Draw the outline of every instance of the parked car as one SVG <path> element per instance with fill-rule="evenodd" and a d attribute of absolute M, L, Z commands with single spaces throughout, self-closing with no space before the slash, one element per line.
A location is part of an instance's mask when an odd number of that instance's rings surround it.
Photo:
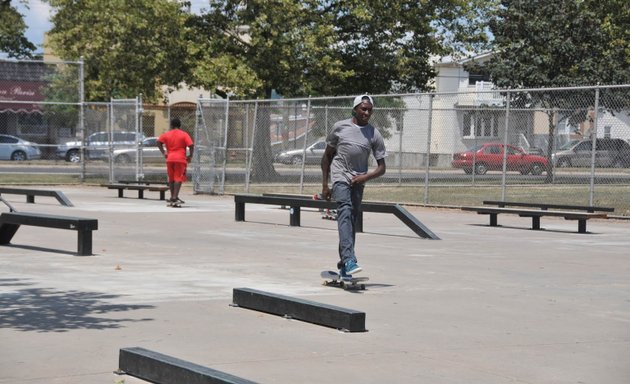
<path fill-rule="evenodd" d="M 0 134 L 0 160 L 6 160 L 21 161 L 35 159 L 39 159 L 41 156 L 41 152 L 37 144 L 33 143 L 11 135 Z"/>
<path fill-rule="evenodd" d="M 608 138 L 598 138 L 596 141 L 595 162 L 595 166 L 600 167 L 630 167 L 630 144 L 622 139 Z M 553 154 L 552 159 L 556 167 L 590 167 L 592 160 L 592 151 L 593 145 L 591 139 L 580 141 L 569 147 Z"/>
<path fill-rule="evenodd" d="M 304 149 L 295 149 L 281 152 L 275 156 L 275 162 L 281 163 L 298 165 L 302 163 L 303 157 L 306 164 L 319 164 L 323 155 L 327 145 L 325 141 L 318 141 L 307 147 L 305 152 Z"/>
<path fill-rule="evenodd" d="M 157 137 L 150 137 L 143 140 L 140 145 L 139 148 L 142 154 L 142 159 L 143 163 L 164 163 L 165 159 L 157 145 Z M 118 149 L 113 151 L 113 155 L 112 157 L 114 162 L 120 164 L 126 164 L 135 163 L 138 151 L 134 148 L 126 148 L 124 149 Z"/>
<path fill-rule="evenodd" d="M 86 157 L 89 159 L 102 159 L 108 157 L 110 142 L 110 136 L 112 133 L 103 131 L 89 135 L 86 141 Z M 113 133 L 113 137 L 111 137 L 111 144 L 115 150 L 122 148 L 129 148 L 134 147 L 144 139 L 144 135 L 140 133 L 119 131 Z M 80 150 L 82 143 L 80 140 L 67 142 L 57 147 L 56 152 L 57 157 L 61 158 L 71 162 L 80 162 Z"/>
<path fill-rule="evenodd" d="M 581 141 L 582 140 L 573 139 L 561 145 L 556 149 L 554 153 L 558 153 L 556 152 L 567 150 L 571 148 Z"/>
<path fill-rule="evenodd" d="M 504 145 L 500 143 L 488 143 L 478 145 L 463 152 L 455 153 L 451 164 L 455 168 L 462 168 L 467 174 L 471 174 L 474 168 L 476 174 L 483 175 L 489 170 L 497 170 L 501 171 L 503 169 Z M 534 175 L 539 175 L 547 170 L 548 163 L 546 158 L 538 155 L 525 153 L 522 149 L 508 144 L 507 149 L 506 167 L 507 171 L 517 171 L 524 175 L 530 173 Z"/>

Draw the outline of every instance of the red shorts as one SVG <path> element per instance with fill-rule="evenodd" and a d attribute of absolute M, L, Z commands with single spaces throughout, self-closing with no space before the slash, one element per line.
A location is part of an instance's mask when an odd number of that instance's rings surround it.
<path fill-rule="evenodd" d="M 187 163 L 175 162 L 167 162 L 167 173 L 169 182 L 184 182 L 188 179 L 186 177 Z"/>

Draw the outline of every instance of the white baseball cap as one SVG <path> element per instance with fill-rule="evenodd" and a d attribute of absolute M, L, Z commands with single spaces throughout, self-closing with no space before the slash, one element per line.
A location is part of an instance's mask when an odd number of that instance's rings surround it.
<path fill-rule="evenodd" d="M 374 103 L 372 97 L 366 94 L 362 95 L 355 97 L 353 104 L 353 109 L 360 104 L 361 104 L 364 98 L 367 98 L 372 105 L 374 105 Z"/>

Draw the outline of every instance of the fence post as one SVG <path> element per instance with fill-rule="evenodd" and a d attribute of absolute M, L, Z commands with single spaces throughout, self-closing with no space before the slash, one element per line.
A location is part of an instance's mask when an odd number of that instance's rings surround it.
<path fill-rule="evenodd" d="M 225 109 L 225 120 L 223 144 L 223 159 L 221 181 L 221 194 L 223 194 L 225 190 L 225 177 L 227 165 L 227 161 L 228 153 L 227 149 L 228 141 L 229 114 L 230 104 L 230 94 L 228 94 L 226 98 Z"/>
<path fill-rule="evenodd" d="M 402 149 L 403 143 L 404 121 L 404 114 L 401 110 L 397 117 L 400 117 L 400 121 L 399 144 L 399 155 L 398 178 L 398 186 L 402 185 L 402 177 L 403 157 L 403 153 Z M 421 98 L 417 97 L 415 98 L 418 99 L 420 104 L 421 104 Z"/>
<path fill-rule="evenodd" d="M 85 142 L 85 116 L 85 99 L 84 76 L 84 59 L 82 55 L 79 61 L 79 99 L 80 104 L 79 113 L 79 131 L 81 132 L 82 144 Z M 80 175 L 80 181 L 84 183 L 86 176 L 86 164 L 84 156 L 84 151 L 82 148 L 79 153 L 80 153 L 81 170 Z"/>
<path fill-rule="evenodd" d="M 308 142 L 308 134 L 310 123 L 310 116 L 311 98 L 310 94 L 307 103 L 307 112 L 305 130 L 304 140 L 303 153 L 303 158 L 301 170 L 300 181 L 300 194 L 303 194 L 304 182 L 305 163 L 306 157 L 306 150 Z M 297 113 L 294 116 L 294 121 L 297 121 Z"/>
<path fill-rule="evenodd" d="M 245 186 L 245 191 L 249 193 L 250 181 L 251 170 L 253 155 L 253 149 L 255 140 L 254 139 L 256 130 L 257 120 L 258 105 L 258 101 L 256 99 L 255 103 L 253 120 L 252 133 L 252 141 L 251 146 L 248 146 L 248 154 L 246 163 L 245 178 L 246 185 Z"/>
<path fill-rule="evenodd" d="M 435 94 L 431 93 L 429 96 L 429 112 L 428 117 L 427 140 L 427 155 L 425 167 L 425 173 L 424 192 L 423 203 L 428 205 L 429 199 L 429 180 L 430 164 L 430 160 L 431 150 L 430 152 L 432 129 L 432 113 L 433 101 Z"/>
<path fill-rule="evenodd" d="M 592 206 L 594 205 L 594 189 L 595 167 L 596 153 L 597 143 L 598 123 L 599 105 L 600 85 L 598 84 L 595 91 L 594 116 L 592 138 L 591 161 L 591 172 L 590 176 L 589 197 L 589 205 Z"/>
<path fill-rule="evenodd" d="M 504 140 L 503 147 L 503 167 L 502 176 L 501 199 L 503 201 L 505 201 L 506 189 L 506 183 L 507 161 L 507 150 L 509 127 L 510 103 L 511 96 L 509 88 L 507 91 L 506 103 L 505 120 Z"/>
<path fill-rule="evenodd" d="M 142 92 L 136 98 L 136 109 L 135 120 L 136 132 L 136 140 L 140 137 L 144 137 L 142 126 L 143 103 Z M 144 180 L 143 157 L 143 152 L 140 144 L 136 141 L 135 145 L 136 153 L 136 173 L 135 177 L 136 181 Z"/>

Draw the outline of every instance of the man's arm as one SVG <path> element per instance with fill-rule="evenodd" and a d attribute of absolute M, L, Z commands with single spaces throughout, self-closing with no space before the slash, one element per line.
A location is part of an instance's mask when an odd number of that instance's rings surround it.
<path fill-rule="evenodd" d="M 188 146 L 189 151 L 189 155 L 187 157 L 187 162 L 190 162 L 193 156 L 194 152 L 194 144 L 192 144 Z"/>
<path fill-rule="evenodd" d="M 159 141 L 157 141 L 157 144 L 158 148 L 164 157 L 166 157 L 166 152 L 165 152 L 163 143 Z"/>
<path fill-rule="evenodd" d="M 328 145 L 327 146 L 321 160 L 322 180 L 322 197 L 327 200 L 331 200 L 331 192 L 328 183 L 329 183 L 330 169 L 330 165 L 335 154 L 335 148 Z"/>
<path fill-rule="evenodd" d="M 352 180 L 352 184 L 359 184 L 365 183 L 370 180 L 381 176 L 386 173 L 386 168 L 385 159 L 378 159 L 377 162 L 377 167 L 371 172 L 365 174 L 354 176 Z"/>

